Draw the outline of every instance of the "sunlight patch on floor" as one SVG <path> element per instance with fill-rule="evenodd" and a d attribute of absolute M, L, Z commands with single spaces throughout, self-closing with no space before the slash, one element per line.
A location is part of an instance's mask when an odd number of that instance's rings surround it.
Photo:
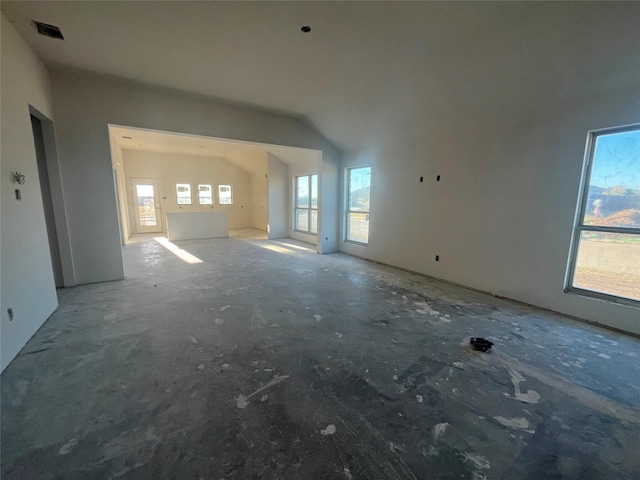
<path fill-rule="evenodd" d="M 154 237 L 154 240 L 186 263 L 191 264 L 199 264 L 204 262 L 201 259 L 180 248 L 165 237 Z"/>

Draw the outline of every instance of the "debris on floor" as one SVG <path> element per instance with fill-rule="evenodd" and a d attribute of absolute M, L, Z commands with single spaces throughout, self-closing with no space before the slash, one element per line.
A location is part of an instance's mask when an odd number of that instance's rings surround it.
<path fill-rule="evenodd" d="M 470 344 L 474 349 L 478 351 L 487 352 L 493 346 L 493 342 L 490 341 L 480 337 L 471 337 L 470 340 Z"/>

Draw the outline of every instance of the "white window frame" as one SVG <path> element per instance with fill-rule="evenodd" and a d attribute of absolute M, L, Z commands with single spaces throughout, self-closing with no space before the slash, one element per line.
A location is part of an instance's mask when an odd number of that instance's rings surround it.
<path fill-rule="evenodd" d="M 177 205 L 181 206 L 182 205 L 192 205 L 193 203 L 191 185 L 190 183 L 177 183 L 176 186 L 176 201 Z M 180 197 L 178 194 L 178 188 L 183 186 L 187 186 L 188 188 L 189 194 L 188 203 L 181 203 L 180 201 Z"/>
<path fill-rule="evenodd" d="M 232 185 L 228 184 L 223 184 L 225 185 L 218 185 L 218 204 L 221 205 L 232 205 L 233 203 L 233 192 Z M 229 194 L 229 201 L 222 201 L 221 192 L 222 194 L 222 188 L 228 188 Z"/>
<path fill-rule="evenodd" d="M 317 236 L 317 220 L 316 221 L 316 232 L 312 232 L 311 228 L 313 223 L 312 220 L 312 215 L 315 213 L 317 219 L 318 207 L 312 207 L 313 189 L 313 177 L 316 176 L 316 185 L 318 186 L 318 173 L 311 173 L 294 177 L 294 206 L 293 210 L 294 222 L 294 231 Z M 308 207 L 300 207 L 298 204 L 298 183 L 301 178 L 307 177 L 309 195 L 308 202 Z M 306 230 L 299 228 L 298 221 L 297 210 L 307 210 L 308 214 L 308 229 Z M 318 192 L 316 192 L 316 198 L 319 199 Z"/>
<path fill-rule="evenodd" d="M 608 233 L 640 235 L 640 228 L 616 227 L 584 224 L 584 220 L 588 207 L 588 196 L 597 138 L 602 135 L 608 135 L 633 131 L 640 129 L 640 124 L 589 131 L 588 135 L 578 200 L 571 241 L 569 259 L 565 276 L 565 283 L 564 292 L 605 300 L 615 303 L 640 307 L 640 301 L 611 294 L 581 288 L 573 285 L 581 233 L 586 231 Z"/>
<path fill-rule="evenodd" d="M 369 223 L 370 221 L 370 215 L 371 207 L 370 209 L 371 195 L 371 180 L 369 184 L 369 210 L 366 211 L 362 210 L 351 210 L 351 171 L 367 168 L 370 170 L 370 176 L 372 172 L 372 165 L 360 165 L 358 166 L 346 168 L 346 175 L 345 173 L 346 181 L 346 197 L 344 231 L 344 241 L 350 243 L 358 245 L 365 246 L 369 244 L 370 224 L 367 233 L 368 242 L 363 242 L 349 238 L 350 229 L 349 227 L 351 214 L 364 214 L 369 216 Z"/>

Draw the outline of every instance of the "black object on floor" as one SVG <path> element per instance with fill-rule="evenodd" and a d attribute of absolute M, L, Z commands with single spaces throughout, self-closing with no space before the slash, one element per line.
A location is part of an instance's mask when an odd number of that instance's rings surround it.
<path fill-rule="evenodd" d="M 492 347 L 493 343 L 493 342 L 490 341 L 483 338 L 477 337 L 471 337 L 470 340 L 470 344 L 475 350 L 479 351 L 486 352 Z"/>

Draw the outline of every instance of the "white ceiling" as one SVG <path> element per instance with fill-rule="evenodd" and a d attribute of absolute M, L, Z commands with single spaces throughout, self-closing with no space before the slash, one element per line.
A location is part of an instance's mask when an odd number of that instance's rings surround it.
<path fill-rule="evenodd" d="M 110 126 L 109 131 L 112 141 L 123 150 L 135 150 L 187 155 L 202 156 L 212 158 L 222 158 L 251 174 L 259 174 L 266 173 L 267 155 L 270 153 L 289 165 L 303 164 L 308 165 L 316 165 L 319 157 L 319 152 L 315 150 L 277 146 L 182 134 L 119 126 Z"/>
<path fill-rule="evenodd" d="M 587 95 L 599 89 L 622 87 L 637 83 L 640 71 L 640 2 L 210 2 L 95 1 L 76 2 L 35 2 L 2 0 L 1 9 L 46 65 L 73 67 L 220 98 L 305 118 L 343 150 L 361 148 L 373 130 L 401 122 L 420 122 L 426 113 L 457 109 L 470 115 L 491 116 L 504 120 L 514 113 L 566 98 Z M 31 18 L 61 27 L 65 41 L 40 37 L 30 25 Z M 311 25 L 309 34 L 300 32 L 301 25 Z"/>

